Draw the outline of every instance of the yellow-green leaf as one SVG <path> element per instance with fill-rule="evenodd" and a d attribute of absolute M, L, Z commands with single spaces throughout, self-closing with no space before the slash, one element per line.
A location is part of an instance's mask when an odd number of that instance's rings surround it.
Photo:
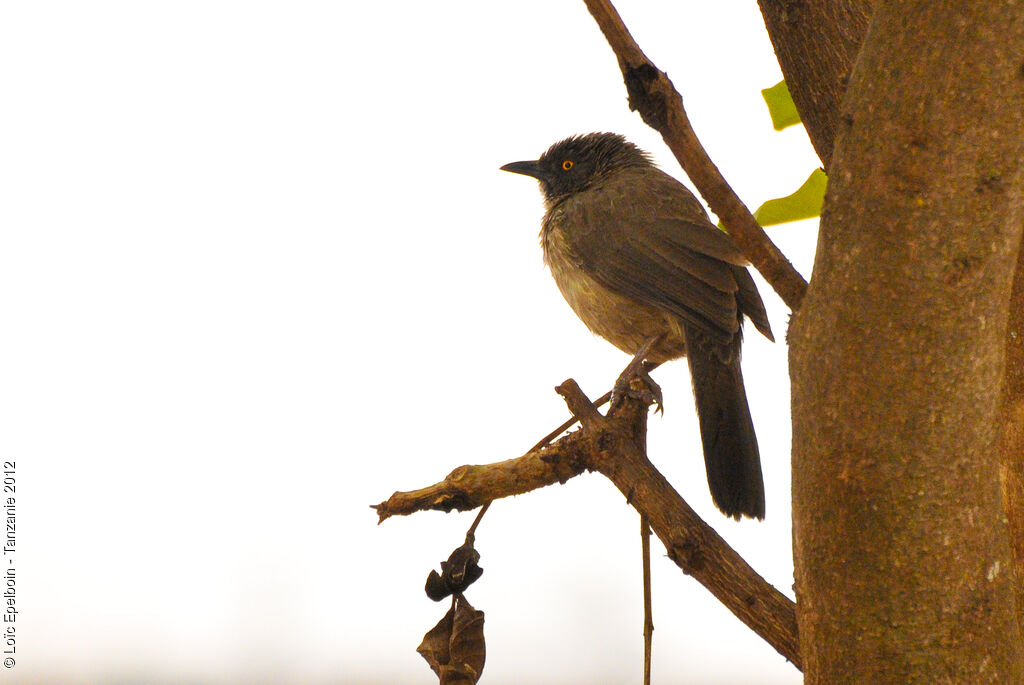
<path fill-rule="evenodd" d="M 819 216 L 825 195 L 827 183 L 827 176 L 822 169 L 815 169 L 801 187 L 790 195 L 785 197 L 769 200 L 762 204 L 754 213 L 755 218 L 761 226 L 766 226 L 815 217 Z"/>
<path fill-rule="evenodd" d="M 784 80 L 773 86 L 761 91 L 762 96 L 768 108 L 774 129 L 778 131 L 801 122 L 800 118 L 785 81 Z"/>

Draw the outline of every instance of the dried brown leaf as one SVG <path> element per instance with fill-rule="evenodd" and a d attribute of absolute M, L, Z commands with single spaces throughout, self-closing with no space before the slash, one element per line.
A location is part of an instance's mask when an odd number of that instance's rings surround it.
<path fill-rule="evenodd" d="M 485 642 L 483 632 L 484 612 L 475 609 L 460 595 L 454 605 L 433 628 L 427 632 L 417 650 L 438 676 L 440 685 L 474 685 L 478 682 L 484 666 L 486 655 Z"/>

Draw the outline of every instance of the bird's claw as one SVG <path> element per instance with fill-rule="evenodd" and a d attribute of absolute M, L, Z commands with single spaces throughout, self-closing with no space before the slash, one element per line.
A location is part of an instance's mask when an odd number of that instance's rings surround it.
<path fill-rule="evenodd" d="M 664 414 L 664 407 L 662 391 L 659 385 L 651 378 L 645 365 L 642 357 L 637 357 L 629 364 L 620 375 L 613 386 L 611 402 L 612 408 L 625 397 L 630 397 L 646 403 L 656 405 L 656 412 Z M 643 387 L 636 388 L 633 384 L 634 379 L 641 381 Z"/>

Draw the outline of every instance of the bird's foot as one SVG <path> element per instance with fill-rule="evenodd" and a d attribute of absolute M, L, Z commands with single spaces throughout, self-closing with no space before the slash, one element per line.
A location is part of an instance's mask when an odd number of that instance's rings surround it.
<path fill-rule="evenodd" d="M 613 386 L 611 404 L 613 408 L 623 397 L 631 397 L 649 404 L 656 404 L 656 412 L 664 413 L 663 397 L 661 388 L 650 376 L 645 358 L 651 347 L 657 342 L 658 338 L 654 338 L 647 342 L 637 353 L 620 375 Z M 633 379 L 639 379 L 646 387 L 640 388 L 633 388 Z"/>

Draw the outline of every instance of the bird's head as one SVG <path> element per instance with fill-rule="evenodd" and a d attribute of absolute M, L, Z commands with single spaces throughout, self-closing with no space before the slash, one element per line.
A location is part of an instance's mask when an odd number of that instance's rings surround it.
<path fill-rule="evenodd" d="M 537 160 L 515 162 L 501 166 L 502 170 L 534 177 L 539 181 L 547 203 L 551 205 L 568 196 L 586 189 L 615 172 L 630 167 L 650 167 L 653 163 L 647 154 L 620 135 L 611 133 L 591 133 L 569 137 L 554 144 Z"/>

